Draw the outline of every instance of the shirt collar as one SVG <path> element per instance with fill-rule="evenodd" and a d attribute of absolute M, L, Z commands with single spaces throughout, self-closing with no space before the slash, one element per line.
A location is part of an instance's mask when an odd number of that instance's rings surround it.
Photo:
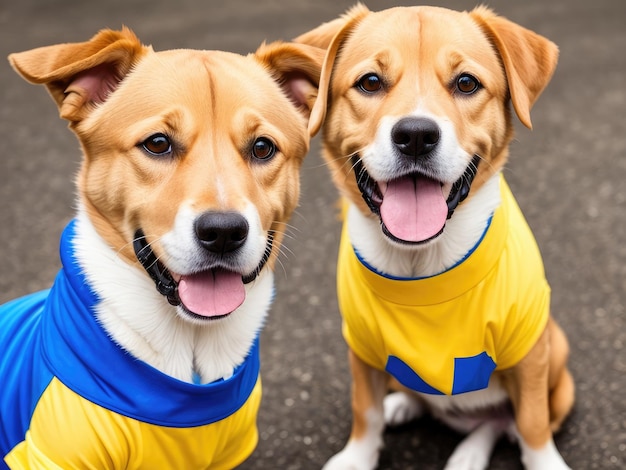
<path fill-rule="evenodd" d="M 389 276 L 379 272 L 364 261 L 351 245 L 345 223 L 340 250 L 342 254 L 341 259 L 351 276 L 356 276 L 372 290 L 376 296 L 398 304 L 407 305 L 431 305 L 448 301 L 463 294 L 481 282 L 492 269 L 500 257 L 507 237 L 508 215 L 508 201 L 503 190 L 503 203 L 496 210 L 491 218 L 486 230 L 476 246 L 451 268 L 434 276 L 422 278 L 400 278 Z"/>

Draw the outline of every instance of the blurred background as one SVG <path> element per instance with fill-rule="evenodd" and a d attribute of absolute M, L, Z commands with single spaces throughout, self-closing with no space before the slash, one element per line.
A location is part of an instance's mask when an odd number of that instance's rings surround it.
<path fill-rule="evenodd" d="M 560 47 L 560 62 L 553 80 L 532 111 L 533 132 L 519 126 L 505 173 L 541 247 L 553 293 L 553 312 L 571 339 L 571 366 L 577 385 L 577 405 L 555 442 L 573 469 L 626 468 L 626 113 L 626 2 L 619 0 L 527 0 L 523 2 L 492 0 L 487 3 L 504 16 L 555 41 Z M 219 0 L 100 0 L 0 0 L 0 209 L 0 302 L 50 286 L 59 267 L 57 239 L 74 212 L 73 178 L 80 161 L 79 146 L 44 89 L 23 82 L 4 59 L 9 53 L 61 42 L 85 41 L 101 28 L 128 26 L 157 50 L 176 48 L 221 49 L 242 53 L 253 52 L 262 41 L 291 38 L 345 12 L 354 2 L 350 0 Z M 340 233 L 335 206 L 337 197 L 319 153 L 319 141 L 316 137 L 302 173 L 302 202 L 292 221 L 294 229 L 277 272 L 277 296 L 262 337 L 262 370 L 264 397 L 259 418 L 260 443 L 244 469 L 316 469 L 344 445 L 350 430 L 349 376 L 335 297 L 335 257 Z M 380 469 L 440 469 L 461 437 L 427 417 L 386 434 Z M 521 469 L 517 447 L 504 441 L 497 446 L 490 469 Z M 477 4 L 473 0 L 432 0 L 428 3 L 466 11 Z M 365 2 L 373 11 L 410 2 L 372 0 Z"/>

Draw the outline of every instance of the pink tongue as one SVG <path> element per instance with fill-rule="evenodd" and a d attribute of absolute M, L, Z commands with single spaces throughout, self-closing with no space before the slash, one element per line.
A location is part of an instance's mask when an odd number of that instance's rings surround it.
<path fill-rule="evenodd" d="M 395 237 L 406 242 L 419 242 L 427 240 L 438 234 L 446 223 L 448 208 L 442 192 L 442 188 L 440 183 L 425 177 L 411 175 L 388 182 L 380 209 L 381 218 L 386 228 Z"/>
<path fill-rule="evenodd" d="M 245 299 L 245 290 L 241 275 L 224 269 L 213 269 L 208 271 L 190 275 L 182 276 L 179 282 L 178 289 L 180 299 L 186 308 L 197 315 L 208 317 L 225 315 L 232 312 L 242 304 Z"/>

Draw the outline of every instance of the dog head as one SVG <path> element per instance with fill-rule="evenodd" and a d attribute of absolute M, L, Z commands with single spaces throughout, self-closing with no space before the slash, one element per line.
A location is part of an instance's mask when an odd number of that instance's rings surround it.
<path fill-rule="evenodd" d="M 314 107 L 309 125 L 313 134 L 323 125 L 324 155 L 333 172 L 334 181 L 344 194 L 365 213 L 380 217 L 382 229 L 392 242 L 404 245 L 421 245 L 436 239 L 443 231 L 456 206 L 467 197 L 470 189 L 475 190 L 504 165 L 513 133 L 510 102 L 524 125 L 531 127 L 529 110 L 550 79 L 557 62 L 557 47 L 548 40 L 481 7 L 467 13 L 432 7 L 395 8 L 373 13 L 359 4 L 345 15 L 297 38 L 297 42 L 328 48 L 320 81 L 319 97 Z"/>
<path fill-rule="evenodd" d="M 219 51 L 176 50 L 157 52 L 142 44 L 130 30 L 103 30 L 87 42 L 44 47 L 9 56 L 11 64 L 27 81 L 45 85 L 82 145 L 84 157 L 77 181 L 81 205 L 102 239 L 125 260 L 137 266 L 138 258 L 183 315 L 195 321 L 219 318 L 235 310 L 245 300 L 245 283 L 251 282 L 261 270 L 273 268 L 287 223 L 299 199 L 299 169 L 309 146 L 307 120 L 316 95 L 323 50 L 300 44 L 277 43 L 261 46 L 256 53 L 245 56 Z"/>

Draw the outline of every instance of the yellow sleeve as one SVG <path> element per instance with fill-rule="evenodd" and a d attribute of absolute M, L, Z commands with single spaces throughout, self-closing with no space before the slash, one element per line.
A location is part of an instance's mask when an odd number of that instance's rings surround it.
<path fill-rule="evenodd" d="M 343 336 L 350 349 L 362 360 L 370 366 L 380 370 L 384 370 L 387 357 L 387 353 L 382 336 L 380 332 L 380 328 L 375 318 L 371 313 L 371 309 L 367 301 L 368 297 L 365 291 L 363 297 L 355 296 L 351 296 L 348 301 L 340 295 L 339 301 L 341 313 L 343 318 L 342 329 Z"/>
<path fill-rule="evenodd" d="M 25 440 L 13 449 L 5 459 L 12 470 L 42 470 L 111 470 L 131 468 L 129 460 L 132 454 L 141 455 L 141 441 L 136 434 L 135 422 L 100 407 L 77 395 L 62 384 L 58 379 L 54 378 L 44 392 L 34 411 L 30 427 Z M 132 441 L 134 447 L 131 452 L 129 445 Z"/>
<path fill-rule="evenodd" d="M 498 355 L 498 369 L 506 369 L 512 367 L 524 358 L 535 344 L 546 327 L 549 317 L 550 288 L 545 281 L 534 295 L 527 297 L 526 302 L 521 302 L 513 307 L 513 311 L 509 312 L 509 319 L 503 325 L 501 332 L 501 346 Z"/>
<path fill-rule="evenodd" d="M 359 273 L 360 265 L 353 251 L 347 231 L 347 224 L 344 224 L 339 250 L 337 285 L 337 290 L 339 309 L 343 319 L 342 329 L 343 337 L 352 351 L 361 359 L 369 365 L 380 370 L 384 370 L 387 357 L 382 336 L 376 318 L 372 312 L 377 301 L 376 297 L 361 280 Z"/>
<path fill-rule="evenodd" d="M 506 191 L 503 195 L 508 211 L 509 234 L 503 255 L 506 284 L 503 288 L 512 303 L 501 329 L 500 344 L 498 355 L 498 369 L 508 368 L 518 363 L 532 348 L 546 327 L 550 313 L 550 287 L 546 279 L 540 250 L 530 228 L 510 190 L 506 187 Z"/>

